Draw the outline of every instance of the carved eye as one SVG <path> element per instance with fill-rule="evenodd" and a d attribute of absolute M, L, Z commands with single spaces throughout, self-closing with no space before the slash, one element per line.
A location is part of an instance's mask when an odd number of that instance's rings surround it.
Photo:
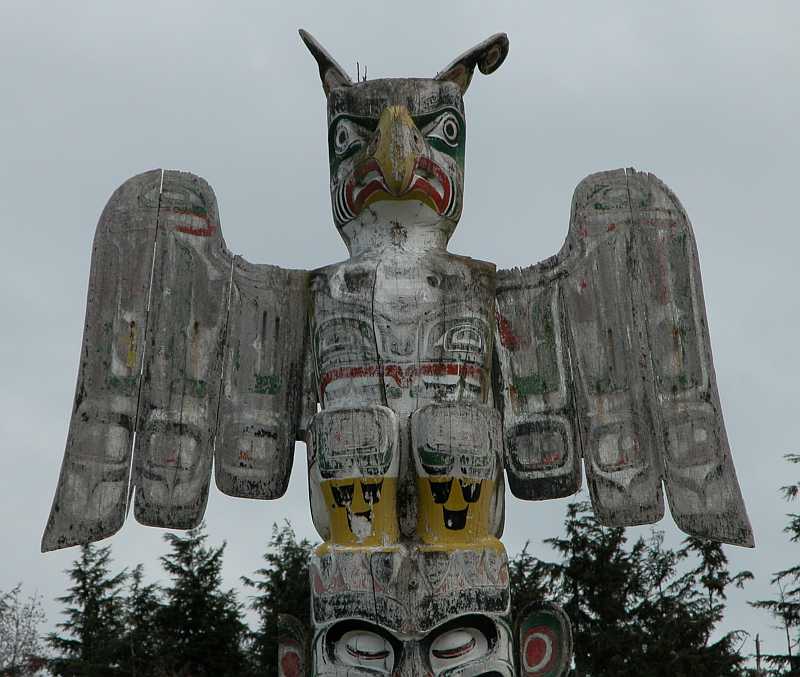
<path fill-rule="evenodd" d="M 351 120 L 341 119 L 337 124 L 333 138 L 333 144 L 336 154 L 340 156 L 357 149 L 362 145 L 362 138 L 357 126 Z"/>
<path fill-rule="evenodd" d="M 451 112 L 446 112 L 435 121 L 426 131 L 426 136 L 441 140 L 450 147 L 457 147 L 461 128 L 461 124 L 457 117 Z"/>
<path fill-rule="evenodd" d="M 394 650 L 391 644 L 383 637 L 374 632 L 363 629 L 348 631 L 336 642 L 335 651 L 337 661 L 345 665 L 356 667 L 367 667 L 380 672 L 390 673 L 394 664 Z"/>
<path fill-rule="evenodd" d="M 485 351 L 485 329 L 479 320 L 469 320 L 447 326 L 440 325 L 442 334 L 434 344 L 447 352 L 462 352 L 473 353 L 478 356 L 482 355 Z"/>
<path fill-rule="evenodd" d="M 431 665 L 438 675 L 440 670 L 457 666 L 485 655 L 489 649 L 489 644 L 485 635 L 477 628 L 466 627 L 453 629 L 443 633 L 432 642 L 430 649 L 430 655 Z"/>

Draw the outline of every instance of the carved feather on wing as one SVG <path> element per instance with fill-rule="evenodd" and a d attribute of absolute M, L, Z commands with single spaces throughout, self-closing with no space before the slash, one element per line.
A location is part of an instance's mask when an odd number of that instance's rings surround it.
<path fill-rule="evenodd" d="M 303 416 L 314 398 L 304 386 L 308 300 L 306 272 L 250 264 L 228 251 L 222 237 L 215 194 L 204 180 L 187 173 L 156 170 L 130 179 L 113 194 L 100 220 L 94 241 L 84 337 L 74 406 L 60 478 L 41 548 L 45 551 L 105 538 L 120 529 L 132 497 L 136 519 L 145 524 L 170 528 L 189 528 L 198 525 L 205 511 L 213 463 L 218 487 L 227 494 L 251 498 L 277 498 L 285 492 Z"/>
<path fill-rule="evenodd" d="M 567 495 L 579 490 L 581 456 L 595 513 L 604 524 L 619 526 L 652 523 L 664 516 L 662 481 L 675 522 L 687 533 L 752 547 L 752 533 L 732 462 L 716 386 L 697 253 L 690 222 L 678 200 L 657 177 L 627 169 L 591 175 L 576 188 L 567 239 L 559 254 L 530 268 L 498 271 L 497 350 L 500 369 L 497 395 L 503 409 L 506 444 L 506 467 L 513 494 L 533 501 Z"/>

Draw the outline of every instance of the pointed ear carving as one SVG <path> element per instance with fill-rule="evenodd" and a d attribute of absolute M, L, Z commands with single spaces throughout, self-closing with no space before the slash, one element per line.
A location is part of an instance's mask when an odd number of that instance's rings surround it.
<path fill-rule="evenodd" d="M 352 86 L 352 81 L 348 75 L 344 70 L 331 56 L 312 35 L 303 29 L 299 29 L 299 33 L 301 38 L 317 62 L 319 67 L 319 71 L 326 97 L 328 96 L 331 90 L 336 87 L 347 86 Z"/>
<path fill-rule="evenodd" d="M 463 53 L 444 69 L 438 73 L 435 79 L 455 82 L 464 94 L 469 86 L 476 65 L 484 75 L 491 74 L 502 64 L 508 54 L 509 46 L 508 36 L 504 33 L 497 33 Z"/>

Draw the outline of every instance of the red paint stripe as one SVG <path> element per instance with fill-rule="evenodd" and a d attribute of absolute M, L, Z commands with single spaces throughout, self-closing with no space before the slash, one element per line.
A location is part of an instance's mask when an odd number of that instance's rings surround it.
<path fill-rule="evenodd" d="M 329 384 L 338 380 L 370 377 L 381 378 L 391 378 L 399 387 L 410 386 L 419 376 L 462 376 L 480 379 L 483 375 L 485 370 L 481 366 L 472 364 L 431 362 L 418 365 L 403 366 L 397 364 L 375 365 L 344 367 L 338 367 L 321 374 L 321 387 L 323 394 Z"/>
<path fill-rule="evenodd" d="M 500 340 L 502 345 L 509 350 L 514 351 L 519 347 L 520 339 L 513 331 L 510 322 L 498 311 L 496 311 L 496 322 L 498 327 Z"/>
<path fill-rule="evenodd" d="M 321 386 L 323 391 L 331 382 L 345 378 L 350 379 L 374 376 L 380 375 L 380 368 L 376 365 L 370 365 L 365 367 L 338 367 L 322 374 L 321 379 Z"/>
<path fill-rule="evenodd" d="M 191 211 L 185 210 L 171 209 L 170 211 L 175 214 L 182 215 L 188 215 L 200 219 L 206 223 L 206 228 L 197 228 L 189 226 L 177 226 L 176 230 L 182 233 L 204 237 L 208 237 L 214 234 L 216 230 L 215 225 L 211 223 L 208 217 L 201 216 Z"/>

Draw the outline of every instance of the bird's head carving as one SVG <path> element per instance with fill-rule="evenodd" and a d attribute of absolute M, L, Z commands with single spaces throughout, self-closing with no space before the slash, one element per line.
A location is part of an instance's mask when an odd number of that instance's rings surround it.
<path fill-rule="evenodd" d="M 433 78 L 378 79 L 353 83 L 347 74 L 311 35 L 301 30 L 301 37 L 317 61 L 328 104 L 328 134 L 331 196 L 335 224 L 351 251 L 355 244 L 364 249 L 386 242 L 402 243 L 411 236 L 411 242 L 424 246 L 444 246 L 454 231 L 462 210 L 465 143 L 466 133 L 463 97 L 476 66 L 486 75 L 500 67 L 508 52 L 508 40 L 506 34 L 497 34 L 464 53 Z"/>

